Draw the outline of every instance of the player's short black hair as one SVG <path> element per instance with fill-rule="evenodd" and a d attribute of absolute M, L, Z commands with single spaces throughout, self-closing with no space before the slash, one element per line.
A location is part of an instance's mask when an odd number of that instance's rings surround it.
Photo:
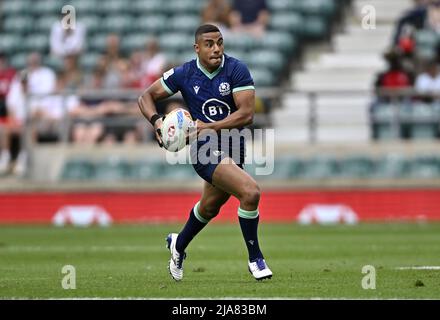
<path fill-rule="evenodd" d="M 195 42 L 197 43 L 199 36 L 205 33 L 218 32 L 220 32 L 219 28 L 217 26 L 210 24 L 205 24 L 198 27 L 195 33 Z"/>

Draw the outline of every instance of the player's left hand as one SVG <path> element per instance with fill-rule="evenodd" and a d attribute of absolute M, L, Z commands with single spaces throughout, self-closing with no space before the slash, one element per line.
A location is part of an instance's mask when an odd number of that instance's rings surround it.
<path fill-rule="evenodd" d="M 191 127 L 189 131 L 187 142 L 187 143 L 191 143 L 192 141 L 196 140 L 198 136 L 202 133 L 203 130 L 208 129 L 209 129 L 209 124 L 203 122 L 199 120 L 195 120 L 197 121 L 194 121 L 194 126 Z"/>

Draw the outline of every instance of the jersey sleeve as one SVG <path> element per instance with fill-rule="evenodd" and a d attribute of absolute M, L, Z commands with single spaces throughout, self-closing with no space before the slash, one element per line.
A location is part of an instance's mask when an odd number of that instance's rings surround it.
<path fill-rule="evenodd" d="M 255 90 L 254 83 L 254 82 L 248 69 L 244 63 L 240 62 L 239 61 L 234 69 L 233 75 L 232 92 L 236 92 L 244 90 Z"/>
<path fill-rule="evenodd" d="M 183 78 L 183 67 L 181 66 L 179 67 L 174 68 L 167 70 L 169 71 L 164 72 L 160 80 L 163 87 L 170 95 L 172 95 L 176 93 L 180 90 Z"/>

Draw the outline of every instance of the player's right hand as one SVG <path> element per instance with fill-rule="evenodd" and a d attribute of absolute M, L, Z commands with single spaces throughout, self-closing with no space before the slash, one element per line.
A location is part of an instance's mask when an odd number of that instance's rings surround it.
<path fill-rule="evenodd" d="M 161 130 L 162 124 L 162 119 L 157 119 L 154 125 L 154 127 L 156 138 L 156 139 L 158 143 L 161 148 L 163 147 L 162 134 Z"/>

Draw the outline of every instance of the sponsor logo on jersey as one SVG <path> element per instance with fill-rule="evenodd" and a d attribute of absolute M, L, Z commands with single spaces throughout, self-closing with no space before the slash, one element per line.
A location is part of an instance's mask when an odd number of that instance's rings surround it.
<path fill-rule="evenodd" d="M 198 92 L 200 88 L 200 87 L 196 85 L 197 86 L 193 86 L 193 88 L 196 94 L 198 94 Z"/>
<path fill-rule="evenodd" d="M 222 82 L 219 86 L 219 91 L 222 96 L 225 96 L 230 94 L 231 92 L 230 88 L 230 84 L 227 82 Z"/>
<path fill-rule="evenodd" d="M 202 106 L 202 110 L 203 114 L 209 121 L 214 122 L 221 120 L 228 116 L 231 112 L 231 110 L 228 104 L 220 100 L 213 98 L 212 99 L 208 99 Z"/>

